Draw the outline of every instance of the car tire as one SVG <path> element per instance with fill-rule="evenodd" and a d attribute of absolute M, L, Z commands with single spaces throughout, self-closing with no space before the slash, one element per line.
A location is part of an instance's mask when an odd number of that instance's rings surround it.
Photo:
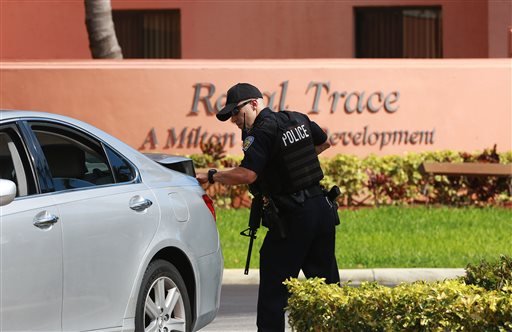
<path fill-rule="evenodd" d="M 135 321 L 135 331 L 153 331 L 166 332 L 177 331 L 190 332 L 192 329 L 192 317 L 189 297 L 187 291 L 184 281 L 176 267 L 167 261 L 163 260 L 154 260 L 148 267 L 144 275 L 137 302 Z"/>

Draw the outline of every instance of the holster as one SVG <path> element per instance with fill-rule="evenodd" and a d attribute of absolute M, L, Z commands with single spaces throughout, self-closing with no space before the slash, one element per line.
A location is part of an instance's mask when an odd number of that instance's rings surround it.
<path fill-rule="evenodd" d="M 263 220 L 262 224 L 267 227 L 271 230 L 277 231 L 282 239 L 285 239 L 287 236 L 287 227 L 286 220 L 280 217 L 278 208 L 271 197 L 267 197 L 263 209 Z"/>
<path fill-rule="evenodd" d="M 335 224 L 336 226 L 340 224 L 340 221 L 338 211 L 338 205 L 336 201 L 336 200 L 329 202 L 331 203 L 331 207 L 334 217 Z"/>
<path fill-rule="evenodd" d="M 330 206 L 331 210 L 333 214 L 335 225 L 339 225 L 340 221 L 338 213 L 338 206 L 336 198 L 340 195 L 340 191 L 339 187 L 335 186 L 333 186 L 329 191 L 325 190 L 324 189 L 324 194 Z"/>

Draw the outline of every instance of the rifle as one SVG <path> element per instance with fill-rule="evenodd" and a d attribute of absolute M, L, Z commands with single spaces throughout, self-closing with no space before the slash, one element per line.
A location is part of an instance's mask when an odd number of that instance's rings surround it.
<path fill-rule="evenodd" d="M 241 232 L 240 231 L 240 235 L 249 237 L 249 244 L 248 251 L 244 273 L 246 275 L 248 275 L 254 239 L 256 238 L 256 234 L 261 222 L 263 206 L 263 196 L 259 194 L 254 196 L 251 205 L 249 221 L 249 227 Z"/>

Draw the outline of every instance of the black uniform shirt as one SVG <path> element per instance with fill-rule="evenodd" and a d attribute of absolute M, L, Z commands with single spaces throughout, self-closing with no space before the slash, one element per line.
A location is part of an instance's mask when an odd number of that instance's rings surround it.
<path fill-rule="evenodd" d="M 252 170 L 260 177 L 271 164 L 276 142 L 277 124 L 273 113 L 278 116 L 287 116 L 278 112 L 274 112 L 267 107 L 260 112 L 256 118 L 252 128 L 245 136 L 243 143 L 244 158 L 239 166 Z M 310 121 L 308 117 L 304 115 L 309 123 L 312 133 L 315 146 L 323 143 L 327 140 L 327 136 L 323 130 L 314 122 Z"/>

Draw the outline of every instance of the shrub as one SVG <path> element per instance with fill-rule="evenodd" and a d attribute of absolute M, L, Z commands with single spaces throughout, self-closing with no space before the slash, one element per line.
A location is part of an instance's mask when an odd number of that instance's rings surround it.
<path fill-rule="evenodd" d="M 290 326 L 297 331 L 466 331 L 510 331 L 512 327 L 512 292 L 508 289 L 501 291 L 489 291 L 474 285 L 467 285 L 457 280 L 449 280 L 433 283 L 419 282 L 404 284 L 391 288 L 372 283 L 363 283 L 360 287 L 356 288 L 350 286 L 326 285 L 323 279 L 300 280 L 292 279 L 285 282 L 291 294 L 287 307 Z"/>
<path fill-rule="evenodd" d="M 299 331 L 473 331 L 512 331 L 512 258 L 502 255 L 498 261 L 491 263 L 484 261 L 475 266 L 468 264 L 465 277 L 430 283 L 421 281 L 409 284 L 403 283 L 393 288 L 382 286 L 375 283 L 365 283 L 356 288 L 348 285 L 326 284 L 324 279 L 316 278 L 306 280 L 290 279 L 285 282 L 291 294 L 288 303 L 289 319 L 291 327 Z"/>
<path fill-rule="evenodd" d="M 367 177 L 361 170 L 361 159 L 355 156 L 339 154 L 329 159 L 322 159 L 321 162 L 322 168 L 324 172 L 324 178 L 321 184 L 330 189 L 333 185 L 337 185 L 340 189 L 341 194 L 338 198 L 339 203 L 343 205 L 352 205 L 357 196 L 363 191 L 364 183 Z"/>
<path fill-rule="evenodd" d="M 324 173 L 324 177 L 321 184 L 329 188 L 333 185 L 337 185 L 342 193 L 338 198 L 339 206 L 355 206 L 365 204 L 379 205 L 400 204 L 405 204 L 428 201 L 435 204 L 462 205 L 475 205 L 479 206 L 511 203 L 512 199 L 509 192 L 508 179 L 492 177 L 482 178 L 476 178 L 460 176 L 430 176 L 421 174 L 418 168 L 424 161 L 445 162 L 477 162 L 512 163 L 512 151 L 497 154 L 496 147 L 480 152 L 471 153 L 448 151 L 409 153 L 402 156 L 378 156 L 372 155 L 362 158 L 351 155 L 340 154 L 330 158 L 321 158 L 321 163 Z M 194 161 L 196 168 L 215 168 L 234 167 L 240 164 L 242 157 L 224 156 L 222 149 L 206 144 L 203 148 L 204 153 L 190 156 Z M 217 202 L 226 207 L 248 206 L 247 186 L 232 189 L 227 186 L 216 185 L 207 190 L 209 195 Z"/>
<path fill-rule="evenodd" d="M 505 287 L 512 286 L 512 258 L 504 255 L 502 255 L 499 261 L 490 263 L 483 260 L 477 265 L 467 264 L 465 277 L 463 277 L 464 282 L 469 285 L 476 285 L 486 289 L 487 290 L 501 290 Z"/>

